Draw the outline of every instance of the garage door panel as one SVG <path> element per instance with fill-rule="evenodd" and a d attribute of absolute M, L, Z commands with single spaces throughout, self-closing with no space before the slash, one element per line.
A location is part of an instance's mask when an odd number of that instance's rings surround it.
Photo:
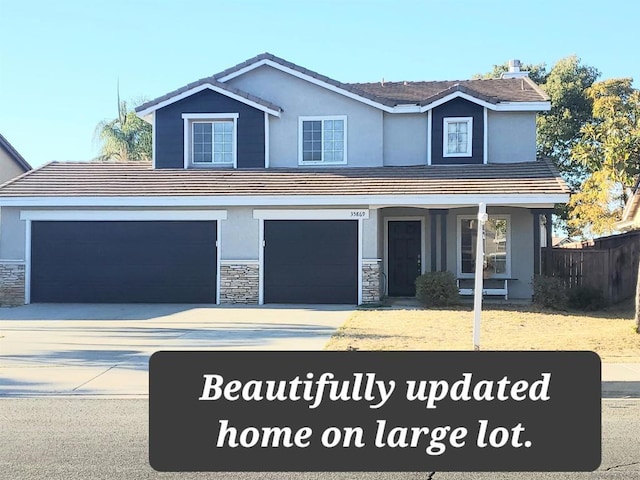
<path fill-rule="evenodd" d="M 215 303 L 216 243 L 216 222 L 66 222 L 32 222 L 31 298 L 33 302 L 73 302 L 120 303 L 144 302 L 155 303 Z"/>
<path fill-rule="evenodd" d="M 265 222 L 265 303 L 336 303 L 353 304 L 357 303 L 357 294 L 358 234 L 357 221 L 328 221 L 324 220 L 286 221 L 274 220 Z"/>

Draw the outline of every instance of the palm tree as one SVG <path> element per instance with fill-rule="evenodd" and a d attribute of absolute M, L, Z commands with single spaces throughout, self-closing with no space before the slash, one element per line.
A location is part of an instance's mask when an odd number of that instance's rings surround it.
<path fill-rule="evenodd" d="M 101 161 L 115 160 L 122 161 L 150 161 L 152 157 L 152 129 L 151 125 L 136 115 L 135 110 L 129 110 L 126 101 L 121 101 L 118 94 L 118 118 L 108 121 L 103 121 L 98 124 L 95 131 L 95 137 L 100 143 L 100 153 L 96 160 Z"/>

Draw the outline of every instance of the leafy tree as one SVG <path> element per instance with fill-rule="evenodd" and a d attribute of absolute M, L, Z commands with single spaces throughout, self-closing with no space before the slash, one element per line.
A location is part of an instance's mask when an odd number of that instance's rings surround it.
<path fill-rule="evenodd" d="M 558 61 L 551 70 L 540 87 L 549 95 L 551 103 L 551 111 L 541 112 L 537 118 L 537 135 L 538 155 L 551 159 L 570 186 L 575 189 L 584 179 L 588 172 L 584 166 L 572 161 L 571 151 L 581 137 L 581 128 L 592 119 L 592 100 L 586 93 L 587 89 L 591 87 L 600 74 L 596 68 L 583 65 L 577 56 L 569 56 Z"/>
<path fill-rule="evenodd" d="M 593 118 L 581 128 L 581 137 L 572 150 L 572 159 L 592 173 L 582 184 L 579 191 L 572 196 L 569 224 L 582 232 L 590 230 L 596 234 L 610 233 L 615 230 L 615 221 L 619 220 L 624 205 L 627 199 L 626 192 L 633 184 L 640 170 L 640 91 L 633 88 L 631 78 L 606 80 L 596 83 L 586 91 L 593 104 Z M 597 198 L 597 204 L 592 201 Z"/>
<path fill-rule="evenodd" d="M 152 129 L 151 125 L 136 115 L 134 109 L 129 109 L 126 102 L 118 100 L 118 118 L 108 121 L 103 121 L 98 124 L 94 134 L 100 143 L 100 153 L 96 160 L 101 161 L 115 160 L 122 161 L 150 161 L 152 157 Z"/>

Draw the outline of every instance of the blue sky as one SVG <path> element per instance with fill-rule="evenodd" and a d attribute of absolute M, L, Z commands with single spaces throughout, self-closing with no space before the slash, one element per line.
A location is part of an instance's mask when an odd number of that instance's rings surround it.
<path fill-rule="evenodd" d="M 30 1 L 0 0 L 0 131 L 34 167 L 55 160 L 91 160 L 98 152 L 93 136 L 96 123 L 117 115 L 116 86 L 119 80 L 122 99 L 152 99 L 195 80 L 210 75 L 266 51 L 341 81 L 414 80 L 465 79 L 515 57 L 526 63 L 546 63 L 550 66 L 560 59 L 573 53 L 602 72 L 602 78 L 633 77 L 637 88 L 640 84 L 640 63 L 637 50 L 640 3 L 611 4 L 610 10 L 601 2 L 565 0 L 518 1 L 508 0 L 425 0 L 421 1 L 353 0 L 296 1 L 218 0 L 165 1 L 161 0 Z"/>

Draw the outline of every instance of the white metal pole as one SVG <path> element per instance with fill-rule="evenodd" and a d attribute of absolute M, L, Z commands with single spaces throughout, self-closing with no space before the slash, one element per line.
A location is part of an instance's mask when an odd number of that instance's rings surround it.
<path fill-rule="evenodd" d="M 474 299 L 474 315 L 473 340 L 474 350 L 480 350 L 480 328 L 481 320 L 483 280 L 484 260 L 484 225 L 488 218 L 486 211 L 486 203 L 479 203 L 478 216 L 476 251 L 475 274 Z"/>

